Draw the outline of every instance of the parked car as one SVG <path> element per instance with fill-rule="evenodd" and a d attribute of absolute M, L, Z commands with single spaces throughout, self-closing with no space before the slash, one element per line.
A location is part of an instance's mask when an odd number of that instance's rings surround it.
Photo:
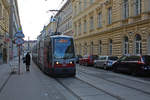
<path fill-rule="evenodd" d="M 111 69 L 113 64 L 118 60 L 118 57 L 116 56 L 99 56 L 97 60 L 94 60 L 94 66 L 96 67 L 100 67 L 106 69 Z"/>
<path fill-rule="evenodd" d="M 87 66 L 89 65 L 93 65 L 94 64 L 94 60 L 98 59 L 98 56 L 96 55 L 84 55 L 86 56 L 82 56 L 84 57 L 79 60 L 79 64 Z"/>
<path fill-rule="evenodd" d="M 77 55 L 76 58 L 76 63 L 79 63 L 79 59 L 83 57 L 81 55 Z"/>
<path fill-rule="evenodd" d="M 122 56 L 117 62 L 113 64 L 113 71 L 115 72 L 120 72 L 118 71 L 122 72 L 125 72 L 133 74 L 131 75 L 144 74 L 150 74 L 150 55 L 137 56 L 131 55 L 133 56 Z"/>

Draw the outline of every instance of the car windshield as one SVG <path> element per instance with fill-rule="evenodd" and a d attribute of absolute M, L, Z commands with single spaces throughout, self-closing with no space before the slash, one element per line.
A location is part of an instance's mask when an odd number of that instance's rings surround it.
<path fill-rule="evenodd" d="M 117 60 L 119 58 L 117 57 L 109 57 L 109 60 Z"/>
<path fill-rule="evenodd" d="M 78 58 L 82 58 L 82 56 L 81 55 L 77 55 Z"/>
<path fill-rule="evenodd" d="M 59 59 L 59 58 L 62 59 L 74 58 L 75 56 L 74 50 L 73 39 L 67 38 L 58 38 L 54 40 L 54 58 Z"/>
<path fill-rule="evenodd" d="M 125 59 L 128 61 L 140 61 L 140 59 L 141 61 L 140 56 L 130 56 Z"/>
<path fill-rule="evenodd" d="M 124 61 L 127 57 L 128 56 L 123 56 L 119 58 L 119 61 Z"/>
<path fill-rule="evenodd" d="M 90 59 L 97 60 L 98 58 L 98 56 L 96 55 L 90 56 L 92 58 Z"/>
<path fill-rule="evenodd" d="M 104 56 L 102 57 L 103 56 L 99 57 L 99 60 L 106 60 L 107 57 Z"/>

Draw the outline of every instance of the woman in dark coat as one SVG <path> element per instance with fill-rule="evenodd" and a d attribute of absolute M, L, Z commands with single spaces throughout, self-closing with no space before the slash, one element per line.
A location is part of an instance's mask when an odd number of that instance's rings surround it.
<path fill-rule="evenodd" d="M 26 71 L 31 71 L 29 70 L 30 62 L 30 56 L 29 51 L 26 55 Z"/>

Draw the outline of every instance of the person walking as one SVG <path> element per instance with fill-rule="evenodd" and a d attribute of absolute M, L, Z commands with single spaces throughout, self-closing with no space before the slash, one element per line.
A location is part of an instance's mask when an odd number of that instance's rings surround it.
<path fill-rule="evenodd" d="M 26 71 L 30 71 L 30 57 L 31 59 L 29 52 L 26 54 L 25 60 L 26 58 L 25 62 L 26 60 Z"/>

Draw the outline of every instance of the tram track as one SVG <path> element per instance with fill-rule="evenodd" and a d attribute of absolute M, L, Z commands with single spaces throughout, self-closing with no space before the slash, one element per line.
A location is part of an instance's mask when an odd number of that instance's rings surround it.
<path fill-rule="evenodd" d="M 133 89 L 137 91 L 141 92 L 145 94 L 150 95 L 150 92 L 145 91 L 140 89 L 135 88 L 121 83 L 114 81 L 104 78 L 99 75 L 99 76 L 95 74 L 90 73 L 82 71 L 79 71 L 79 73 L 83 73 L 89 75 L 93 77 L 97 77 L 96 78 L 105 80 L 105 81 L 113 83 L 127 88 Z"/>
<path fill-rule="evenodd" d="M 95 89 L 99 90 L 99 91 L 104 93 L 118 100 L 124 100 L 124 99 L 120 97 L 110 93 L 104 90 L 97 87 L 92 84 L 90 84 L 90 83 L 83 80 L 77 77 L 75 77 L 73 78 L 84 83 L 85 84 L 86 84 Z M 82 97 L 81 97 L 78 95 L 71 89 L 59 79 L 57 78 L 54 79 L 66 89 L 70 92 L 75 96 L 79 99 L 77 100 L 83 100 Z"/>
<path fill-rule="evenodd" d="M 82 98 L 72 91 L 72 89 L 71 89 L 64 84 L 63 85 L 63 81 L 62 83 L 58 78 L 53 78 L 61 85 L 68 91 L 72 94 L 79 100 L 84 100 Z"/>
<path fill-rule="evenodd" d="M 123 79 L 136 82 L 148 85 L 150 85 L 150 82 L 143 80 L 139 81 L 135 79 L 132 79 L 126 78 L 122 76 L 123 77 L 116 75 L 115 76 L 116 72 L 115 74 L 113 72 L 109 71 L 111 74 L 112 75 L 117 77 Z M 109 72 L 105 70 L 102 71 L 96 70 L 94 71 L 99 72 L 101 73 L 102 72 Z M 87 70 L 89 69 L 83 68 L 78 68 L 83 70 Z M 135 77 L 131 76 L 129 77 L 133 77 L 133 78 Z M 82 67 L 83 67 L 83 66 L 82 65 Z M 127 74 L 127 76 L 128 76 L 128 75 Z M 143 82 L 144 81 L 146 82 Z"/>

